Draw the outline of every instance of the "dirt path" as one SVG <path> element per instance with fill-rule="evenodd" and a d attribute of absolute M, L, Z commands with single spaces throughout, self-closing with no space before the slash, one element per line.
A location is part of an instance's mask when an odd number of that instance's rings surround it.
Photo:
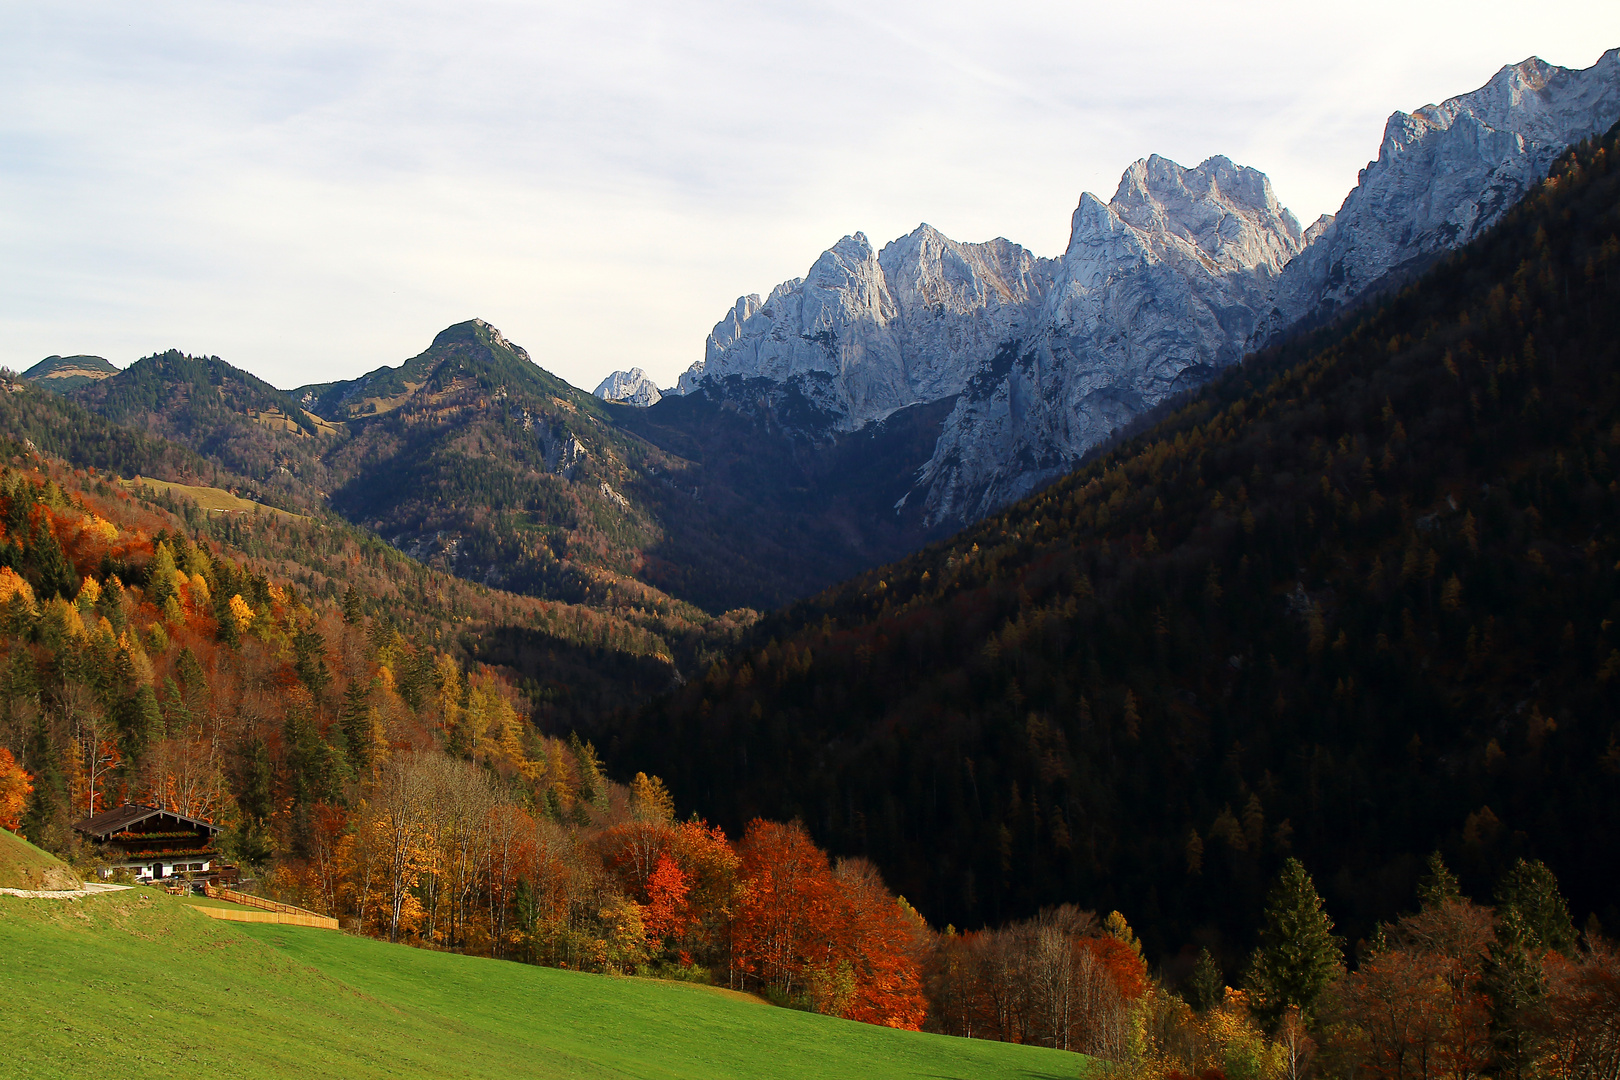
<path fill-rule="evenodd" d="M 0 888 L 0 894 L 33 899 L 60 899 L 77 898 L 102 893 L 127 890 L 132 886 L 91 883 L 86 883 L 79 888 L 60 890 L 26 890 L 10 888 Z"/>

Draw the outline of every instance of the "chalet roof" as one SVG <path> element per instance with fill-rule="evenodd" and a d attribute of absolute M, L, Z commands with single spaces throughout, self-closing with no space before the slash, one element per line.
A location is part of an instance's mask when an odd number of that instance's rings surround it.
<path fill-rule="evenodd" d="M 220 828 L 209 822 L 147 805 L 126 804 L 77 822 L 74 826 L 75 830 L 98 839 L 103 839 L 156 816 L 162 816 L 173 820 L 179 825 L 205 830 L 211 835 L 219 833 Z"/>

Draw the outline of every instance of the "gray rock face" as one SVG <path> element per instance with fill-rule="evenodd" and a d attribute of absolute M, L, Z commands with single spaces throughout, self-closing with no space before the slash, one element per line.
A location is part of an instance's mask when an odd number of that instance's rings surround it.
<path fill-rule="evenodd" d="M 662 393 L 641 368 L 637 367 L 627 371 L 615 371 L 605 378 L 593 392 L 595 396 L 603 400 L 641 407 L 649 407 L 662 399 Z"/>
<path fill-rule="evenodd" d="M 1535 57 L 1502 69 L 1481 89 L 1409 113 L 1397 112 L 1388 120 L 1377 160 L 1369 163 L 1341 207 L 1282 276 L 1275 304 L 1258 323 L 1255 346 L 1302 319 L 1323 320 L 1385 283 L 1391 275 L 1419 271 L 1440 254 L 1468 243 L 1502 216 L 1547 172 L 1554 159 L 1571 143 L 1605 130 L 1620 118 L 1620 50 L 1609 50 L 1590 68 L 1576 71 L 1552 66 Z"/>
<path fill-rule="evenodd" d="M 923 498 L 929 523 L 973 520 L 1061 475 L 1114 430 L 1302 320 L 1322 319 L 1477 236 L 1518 200 L 1570 143 L 1605 129 L 1620 117 L 1620 50 L 1610 50 L 1591 68 L 1573 72 L 1532 59 L 1502 70 L 1479 90 L 1389 120 L 1381 149 L 1339 211 L 1304 229 L 1277 200 L 1265 175 L 1217 156 L 1190 170 L 1157 156 L 1132 164 L 1108 204 L 1086 193 L 1073 215 L 1070 242 L 1061 260 L 1043 260 L 1004 240 L 961 245 L 925 225 L 877 252 L 859 232 L 825 252 L 805 277 L 779 285 L 766 300 L 743 297 L 710 334 L 704 357 L 680 378 L 679 393 L 747 394 L 758 400 L 804 399 L 827 435 L 856 429 L 907 405 L 956 397 L 934 450 L 902 504 Z"/>
<path fill-rule="evenodd" d="M 699 385 L 715 386 L 733 377 L 748 380 L 767 379 L 797 393 L 828 419 L 832 430 L 850 431 L 905 406 L 958 394 L 1000 342 L 1027 334 L 1051 283 L 1055 266 L 1000 238 L 981 244 L 958 244 L 926 224 L 876 253 L 863 233 L 846 237 L 820 257 L 805 278 L 782 283 L 762 303 L 757 296 L 743 297 L 709 335 L 704 359 L 681 377 L 680 387 L 687 392 Z"/>
<path fill-rule="evenodd" d="M 1277 200 L 1265 176 L 1217 156 L 1190 170 L 1155 156 L 1130 167 L 1108 205 L 1087 193 L 1074 214 L 1070 242 L 1038 320 L 1039 331 L 994 384 L 962 397 L 947 420 L 934 455 L 920 473 L 930 519 L 974 519 L 1060 475 L 1083 453 L 1130 417 L 1241 358 L 1257 312 L 1269 299 L 1280 271 L 1304 246 L 1300 224 Z"/>

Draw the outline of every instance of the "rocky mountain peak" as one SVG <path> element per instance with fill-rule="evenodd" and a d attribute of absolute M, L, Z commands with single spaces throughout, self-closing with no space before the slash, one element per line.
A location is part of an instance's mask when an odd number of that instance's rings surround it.
<path fill-rule="evenodd" d="M 1610 49 L 1590 69 L 1574 70 L 1553 66 L 1535 57 L 1501 69 L 1481 88 L 1411 112 L 1396 112 L 1388 119 L 1378 158 L 1363 169 L 1340 209 L 1282 275 L 1274 307 L 1257 324 L 1254 346 L 1301 320 L 1320 321 L 1369 294 L 1415 275 L 1442 253 L 1467 243 L 1495 222 L 1545 173 L 1557 155 L 1573 142 L 1606 129 L 1620 117 L 1620 50 Z"/>
<path fill-rule="evenodd" d="M 596 397 L 603 400 L 647 408 L 661 400 L 663 394 L 641 368 L 635 367 L 627 371 L 614 371 L 601 382 L 593 392 Z"/>
<path fill-rule="evenodd" d="M 721 388 L 734 378 L 772 381 L 809 409 L 800 413 L 823 417 L 831 430 L 851 430 L 903 407 L 957 393 L 978 373 L 984 357 L 1000 341 L 1026 333 L 1052 280 L 1054 265 L 1003 239 L 962 245 L 925 223 L 877 253 L 863 232 L 846 235 L 818 258 L 804 277 L 781 283 L 762 303 L 757 296 L 742 297 L 709 334 L 704 358 L 681 376 L 677 389 L 684 394 L 702 386 Z"/>
<path fill-rule="evenodd" d="M 1303 234 L 1295 217 L 1277 200 L 1268 178 L 1256 169 L 1239 166 L 1223 156 L 1211 157 L 1195 168 L 1185 168 L 1157 154 L 1132 164 L 1125 172 L 1108 209 L 1131 227 L 1150 235 L 1178 238 L 1212 259 L 1225 270 L 1250 270 L 1261 265 L 1275 274 L 1303 247 Z"/>
<path fill-rule="evenodd" d="M 908 405 L 956 398 L 930 459 L 916 472 L 922 500 L 905 491 L 897 506 L 925 505 L 929 521 L 971 520 L 1059 475 L 1110 433 L 1182 389 L 1192 388 L 1286 328 L 1307 325 L 1425 268 L 1437 255 L 1469 241 L 1517 201 L 1571 142 L 1605 129 L 1620 117 L 1620 50 L 1611 50 L 1591 68 L 1574 72 L 1534 59 L 1504 68 L 1478 90 L 1390 118 L 1380 150 L 1336 215 L 1323 215 L 1306 230 L 1278 200 L 1265 174 L 1216 155 L 1189 169 L 1157 154 L 1130 165 L 1109 203 L 1087 192 L 1073 213 L 1069 244 L 1061 260 L 1040 259 L 1005 239 L 963 245 L 925 224 L 875 252 L 865 235 L 852 232 L 822 254 L 803 278 L 782 283 L 764 300 L 741 298 L 710 333 L 703 358 L 681 377 L 681 392 L 741 393 L 815 428 L 816 439 L 854 430 Z"/>
<path fill-rule="evenodd" d="M 439 347 L 460 344 L 481 344 L 489 347 L 507 350 L 524 360 L 533 362 L 526 350 L 510 342 L 497 328 L 479 317 L 448 327 L 435 336 L 431 347 Z"/>

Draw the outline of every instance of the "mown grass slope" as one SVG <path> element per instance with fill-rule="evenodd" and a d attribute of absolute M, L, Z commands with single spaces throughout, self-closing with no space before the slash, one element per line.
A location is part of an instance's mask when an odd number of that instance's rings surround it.
<path fill-rule="evenodd" d="M 0 1057 L 12 1076 L 27 1078 L 83 1073 L 109 1078 L 182 1068 L 206 1068 L 239 1077 L 501 1077 L 782 1078 L 975 1077 L 1027 1080 L 1078 1076 L 1087 1059 L 1051 1050 L 887 1030 L 768 1006 L 749 998 L 706 987 L 604 977 L 424 951 L 315 929 L 221 924 L 154 890 L 140 889 L 67 902 L 0 898 L 0 985 L 6 988 L 7 1008 L 0 1011 Z"/>
<path fill-rule="evenodd" d="M 19 836 L 0 827 L 0 887 L 32 890 L 76 888 L 81 880 L 65 863 Z"/>

